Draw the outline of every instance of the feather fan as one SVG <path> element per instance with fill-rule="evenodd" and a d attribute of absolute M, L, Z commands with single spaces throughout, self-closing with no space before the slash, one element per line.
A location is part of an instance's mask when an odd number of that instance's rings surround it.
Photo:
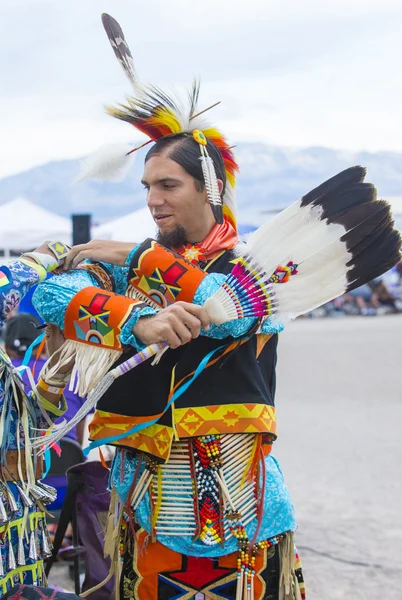
<path fill-rule="evenodd" d="M 367 282 L 385 272 L 401 260 L 401 237 L 393 227 L 393 221 L 389 205 L 383 201 L 378 201 L 375 186 L 364 182 L 365 169 L 357 166 L 341 172 L 307 194 L 249 236 L 246 243 L 238 249 L 242 257 L 218 292 L 206 302 L 205 306 L 213 322 L 220 323 L 243 316 L 260 316 L 273 315 L 282 320 L 292 318 L 307 312 Z"/>

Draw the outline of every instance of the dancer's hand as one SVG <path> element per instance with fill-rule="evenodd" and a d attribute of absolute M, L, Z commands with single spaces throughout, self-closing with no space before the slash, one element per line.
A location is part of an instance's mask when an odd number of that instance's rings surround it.
<path fill-rule="evenodd" d="M 54 255 L 53 252 L 49 249 L 48 245 L 50 242 L 50 240 L 43 242 L 39 247 L 34 250 L 36 252 L 44 254 L 47 254 L 53 257 L 54 259 Z"/>
<path fill-rule="evenodd" d="M 153 317 L 141 317 L 133 328 L 133 334 L 146 345 L 150 345 L 154 343 L 167 342 L 170 348 L 174 349 L 186 344 L 200 335 L 201 328 L 208 329 L 210 322 L 208 314 L 204 308 L 187 302 L 178 302 L 160 311 Z"/>
<path fill-rule="evenodd" d="M 129 253 L 136 244 L 132 242 L 122 242 L 106 240 L 92 240 L 85 244 L 77 245 L 72 247 L 64 262 L 63 269 L 67 270 L 76 268 L 83 260 L 90 260 L 100 262 L 104 262 L 120 266 L 124 266 Z"/>
<path fill-rule="evenodd" d="M 51 243 L 49 240 L 44 242 L 38 247 L 33 251 L 35 252 L 48 255 L 55 259 L 55 255 L 50 249 L 47 244 Z M 53 273 L 60 273 L 63 267 L 64 259 L 59 259 L 58 261 L 59 267 L 53 270 Z M 24 254 L 23 255 L 24 259 L 31 262 L 35 263 L 38 261 L 36 261 L 31 257 Z"/>

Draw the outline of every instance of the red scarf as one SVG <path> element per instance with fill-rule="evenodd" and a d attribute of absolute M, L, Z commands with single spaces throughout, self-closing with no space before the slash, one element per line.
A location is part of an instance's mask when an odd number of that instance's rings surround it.
<path fill-rule="evenodd" d="M 238 243 L 238 236 L 237 232 L 225 216 L 223 224 L 216 224 L 212 229 L 203 242 L 192 244 L 188 244 L 176 250 L 187 260 L 195 264 L 199 262 L 212 260 L 222 251 L 231 249 Z"/>

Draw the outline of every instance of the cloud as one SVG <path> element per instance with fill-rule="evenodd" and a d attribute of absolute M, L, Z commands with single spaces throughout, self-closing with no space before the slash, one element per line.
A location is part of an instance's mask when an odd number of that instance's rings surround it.
<path fill-rule="evenodd" d="M 315 0 L 286 0 L 280 3 L 264 0 L 248 0 L 246 4 L 231 0 L 205 0 L 201 4 L 185 0 L 148 0 L 140 5 L 127 0 L 69 0 L 68 4 L 50 0 L 3 0 L 0 9 L 0 136 L 0 176 L 53 159 L 78 156 L 93 150 L 104 142 L 137 139 L 136 131 L 103 115 L 102 104 L 120 102 L 130 90 L 109 46 L 100 21 L 101 11 L 109 12 L 121 22 L 136 59 L 140 75 L 147 80 L 164 85 L 174 85 L 182 89 L 197 75 L 202 78 L 202 107 L 221 98 L 223 104 L 210 115 L 234 141 L 241 139 L 260 140 L 282 145 L 300 146 L 319 145 L 350 149 L 402 149 L 402 125 L 399 105 L 402 89 L 402 73 L 398 65 L 402 50 L 402 6 L 399 0 L 339 0 L 330 4 Z"/>

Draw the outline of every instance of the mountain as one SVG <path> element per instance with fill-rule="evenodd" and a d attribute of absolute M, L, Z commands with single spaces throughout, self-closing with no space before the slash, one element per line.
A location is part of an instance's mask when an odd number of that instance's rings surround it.
<path fill-rule="evenodd" d="M 241 172 L 238 178 L 238 203 L 240 219 L 243 223 L 258 223 L 262 213 L 274 211 L 292 202 L 324 180 L 351 165 L 362 164 L 368 168 L 368 179 L 376 184 L 380 197 L 402 196 L 402 154 L 391 152 L 370 153 L 366 152 L 351 153 L 318 147 L 302 149 L 279 148 L 258 143 L 241 143 L 235 148 L 236 157 L 241 167 Z M 145 194 L 140 182 L 145 154 L 140 151 L 132 168 L 125 181 L 120 183 L 81 182 L 72 184 L 79 171 L 79 160 L 67 160 L 49 163 L 18 174 L 0 179 L 0 205 L 19 196 L 24 196 L 43 207 L 68 217 L 72 213 L 92 213 L 94 222 L 103 222 L 144 206 Z"/>

